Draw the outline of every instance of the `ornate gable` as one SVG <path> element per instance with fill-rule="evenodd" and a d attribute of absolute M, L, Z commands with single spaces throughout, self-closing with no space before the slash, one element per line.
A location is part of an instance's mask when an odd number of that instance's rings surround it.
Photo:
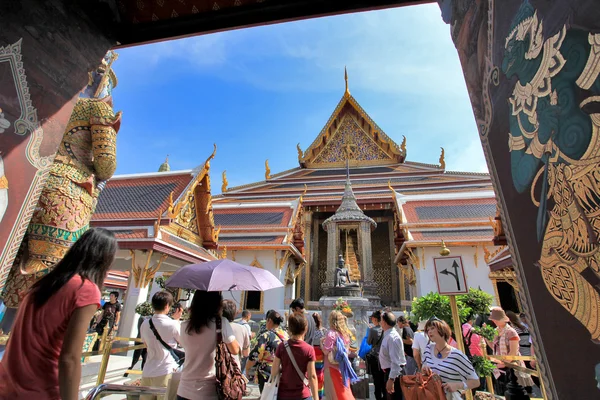
<path fill-rule="evenodd" d="M 325 126 L 311 146 L 303 153 L 299 150 L 299 161 L 301 166 L 305 168 L 338 168 L 344 166 L 348 153 L 351 166 L 381 165 L 403 163 L 406 156 L 405 141 L 400 147 L 388 137 L 366 113 L 347 90 Z"/>
<path fill-rule="evenodd" d="M 172 224 L 166 228 L 167 230 L 208 249 L 214 249 L 217 247 L 218 237 L 220 229 L 215 229 L 212 205 L 212 198 L 210 188 L 210 162 L 214 157 L 216 153 L 216 145 L 214 145 L 214 151 L 206 161 L 194 179 L 188 186 L 185 191 L 175 203 L 171 195 L 169 201 L 169 206 L 166 212 L 166 217 L 172 220 Z"/>

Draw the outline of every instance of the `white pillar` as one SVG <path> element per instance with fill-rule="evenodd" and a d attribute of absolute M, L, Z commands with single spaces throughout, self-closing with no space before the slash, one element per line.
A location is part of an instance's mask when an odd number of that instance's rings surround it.
<path fill-rule="evenodd" d="M 164 290 L 158 284 L 155 280 L 160 277 L 164 275 L 163 274 L 162 272 L 157 272 L 152 280 L 152 284 L 148 298 L 148 299 L 152 299 L 153 295 L 158 292 L 162 290 Z M 147 285 L 150 286 L 150 284 Z"/>
<path fill-rule="evenodd" d="M 133 261 L 135 260 L 138 271 L 138 275 L 145 274 L 144 269 L 147 263 L 147 254 L 137 251 L 131 254 L 137 256 L 132 261 L 126 296 L 121 314 L 118 332 L 118 336 L 123 337 L 136 338 L 138 331 L 137 324 L 139 316 L 135 311 L 136 307 L 148 299 L 148 286 L 147 282 L 142 288 L 138 279 L 136 279 L 136 274 L 134 271 Z"/>

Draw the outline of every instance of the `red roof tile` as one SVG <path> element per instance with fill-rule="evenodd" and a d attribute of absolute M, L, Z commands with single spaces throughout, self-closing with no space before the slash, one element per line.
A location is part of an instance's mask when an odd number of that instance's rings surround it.
<path fill-rule="evenodd" d="M 112 231 L 115 235 L 117 239 L 136 239 L 147 238 L 148 236 L 148 230 L 146 229 L 124 229 L 120 230 L 112 230 Z"/>
<path fill-rule="evenodd" d="M 221 248 L 226 247 L 228 248 L 243 247 L 261 245 L 274 245 L 283 244 L 284 238 L 285 240 L 285 235 L 260 236 L 249 234 L 245 236 L 235 236 L 225 237 L 221 236 L 219 239 L 219 247 Z"/>
<path fill-rule="evenodd" d="M 170 193 L 173 192 L 173 199 L 176 200 L 193 178 L 190 172 L 185 171 L 180 174 L 173 174 L 167 173 L 163 176 L 153 174 L 149 176 L 134 176 L 126 178 L 110 180 L 100 195 L 97 208 L 92 220 L 136 219 L 157 218 L 160 213 L 166 210 Z"/>
<path fill-rule="evenodd" d="M 432 201 L 410 201 L 402 205 L 403 211 L 408 223 L 429 222 L 460 221 L 477 221 L 486 220 L 490 217 L 494 217 L 496 212 L 496 201 L 493 197 L 483 199 L 438 200 Z"/>
<path fill-rule="evenodd" d="M 236 208 L 226 209 L 219 208 L 214 210 L 214 216 L 215 226 L 221 226 L 224 231 L 233 228 L 246 228 L 269 227 L 287 227 L 292 216 L 292 209 L 289 207 L 268 207 L 246 208 Z"/>
<path fill-rule="evenodd" d="M 444 229 L 434 230 L 418 231 L 410 230 L 413 240 L 426 241 L 441 241 L 442 239 L 447 241 L 466 240 L 474 240 L 478 239 L 491 241 L 494 235 L 493 229 L 490 227 L 489 229 L 485 228 L 477 229 L 466 229 L 456 230 Z"/>

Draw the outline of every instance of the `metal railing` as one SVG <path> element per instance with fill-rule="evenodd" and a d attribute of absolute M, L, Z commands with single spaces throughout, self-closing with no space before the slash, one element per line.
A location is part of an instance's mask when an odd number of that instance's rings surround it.
<path fill-rule="evenodd" d="M 547 398 L 545 387 L 537 363 L 535 369 L 530 369 L 517 364 L 509 362 L 512 361 L 536 361 L 536 356 L 513 356 L 487 355 L 487 345 L 485 340 L 481 340 L 481 347 L 483 351 L 483 358 L 493 361 L 502 362 L 506 368 L 512 369 L 514 371 L 519 371 L 540 378 L 540 388 L 544 399 Z M 493 382 L 491 375 L 485 378 L 487 387 L 489 393 L 494 394 Z"/>
<path fill-rule="evenodd" d="M 166 395 L 166 388 L 135 386 L 130 386 L 110 384 L 102 384 L 97 386 L 90 391 L 85 398 L 85 400 L 93 400 L 114 394 L 124 394 L 128 396 L 128 399 L 130 396 L 151 395 Z"/>
<path fill-rule="evenodd" d="M 96 385 L 102 385 L 105 379 L 111 354 L 115 354 L 122 353 L 134 350 L 146 348 L 146 346 L 141 338 L 115 337 L 111 337 L 108 333 L 108 326 L 106 326 L 101 337 L 98 351 L 94 351 L 82 353 L 82 357 L 88 357 L 94 355 L 102 355 L 102 359 L 100 365 Z M 113 348 L 113 343 L 118 341 L 141 343 L 136 345 L 116 348 Z M 141 374 L 141 371 L 133 370 L 127 370 L 127 374 Z"/>

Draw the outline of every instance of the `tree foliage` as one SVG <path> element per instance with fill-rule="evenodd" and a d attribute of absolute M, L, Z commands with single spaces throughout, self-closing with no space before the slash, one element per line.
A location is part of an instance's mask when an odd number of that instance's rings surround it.
<path fill-rule="evenodd" d="M 433 292 L 431 292 L 413 301 L 411 313 L 416 317 L 416 322 L 429 319 L 435 316 L 436 317 L 447 322 L 453 328 L 452 312 L 451 311 L 449 297 Z M 492 302 L 492 296 L 481 290 L 471 288 L 468 294 L 462 295 L 456 297 L 459 316 L 463 324 L 470 315 L 477 314 L 487 314 Z"/>

